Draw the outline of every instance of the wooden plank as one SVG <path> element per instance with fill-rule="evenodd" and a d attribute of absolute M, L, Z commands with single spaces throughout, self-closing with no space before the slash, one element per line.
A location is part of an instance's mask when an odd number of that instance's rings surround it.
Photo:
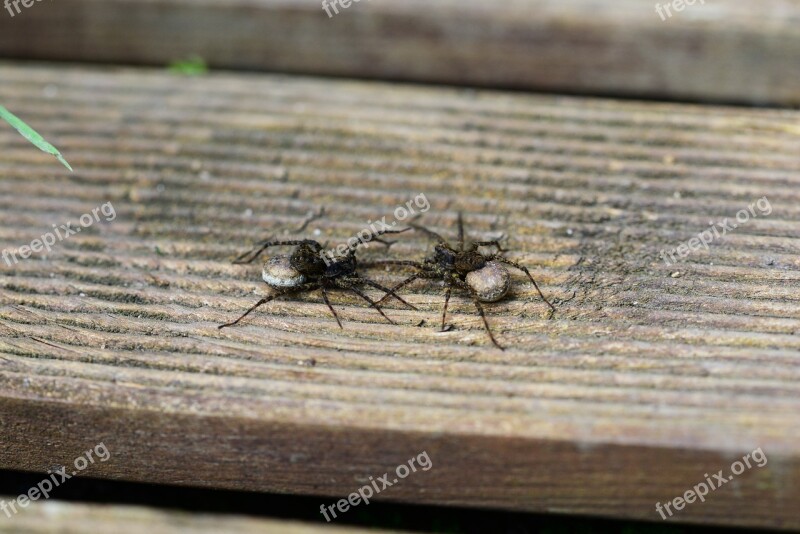
<path fill-rule="evenodd" d="M 0 57 L 11 58 L 165 65 L 174 60 L 197 53 L 218 68 L 266 69 L 273 71 L 588 93 L 785 104 L 800 104 L 800 71 L 796 67 L 800 41 L 796 26 L 800 11 L 799 0 L 761 0 L 757 2 L 708 1 L 662 17 L 654 7 L 672 2 L 572 0 L 514 0 L 497 3 L 480 0 L 373 0 L 356 3 L 329 19 L 318 0 L 234 0 L 197 2 L 193 0 L 78 0 L 34 5 L 18 15 L 0 17 Z"/>
<path fill-rule="evenodd" d="M 800 529 L 800 473 L 798 253 L 798 112 L 663 104 L 452 90 L 281 76 L 220 74 L 188 79 L 150 70 L 23 67 L 0 64 L 0 100 L 58 147 L 77 171 L 71 175 L 8 128 L 0 130 L 0 247 L 13 250 L 109 201 L 117 214 L 12 267 L 0 260 L 0 433 L 7 441 L 0 453 L 0 467 L 36 471 L 67 463 L 102 440 L 113 460 L 92 466 L 92 477 L 340 497 L 425 451 L 434 465 L 387 489 L 375 499 L 659 520 L 654 503 L 671 500 L 760 446 L 770 462 L 752 469 L 670 520 Z M 511 297 L 486 309 L 506 352 L 492 348 L 469 301 L 457 294 L 450 303 L 452 331 L 437 333 L 444 296 L 436 286 L 414 285 L 406 295 L 419 312 L 388 306 L 394 327 L 349 294 L 333 296 L 345 327 L 339 329 L 317 294 L 272 303 L 236 328 L 217 330 L 268 291 L 260 280 L 260 266 L 232 266 L 231 259 L 268 235 L 287 235 L 323 205 L 326 213 L 301 234 L 335 245 L 422 193 L 432 206 L 422 221 L 451 237 L 459 209 L 476 238 L 506 234 L 509 257 L 528 265 L 559 311 L 553 317 L 520 275 Z M 671 267 L 658 254 L 676 246 L 766 195 L 772 209 Z M 431 246 L 424 236 L 408 234 L 390 249 L 392 257 L 422 257 Z M 373 276 L 391 284 L 402 275 L 378 271 Z M 370 247 L 367 257 L 382 257 L 381 247 Z"/>
<path fill-rule="evenodd" d="M 376 533 L 390 534 L 389 531 L 348 527 L 323 526 L 291 521 L 271 520 L 209 514 L 197 514 L 173 511 L 160 511 L 143 507 L 125 506 L 90 505 L 52 501 L 34 503 L 9 520 L 4 517 L 0 522 L 0 533 L 57 534 L 83 534 L 90 532 L 125 534 L 138 534 L 145 532 L 152 534 L 176 534 L 191 532 L 200 534 L 233 533 L 250 534 L 261 533 L 306 534 L 331 533 L 336 534 L 353 533 L 357 534 Z M 8 501 L 14 497 L 1 497 Z"/>

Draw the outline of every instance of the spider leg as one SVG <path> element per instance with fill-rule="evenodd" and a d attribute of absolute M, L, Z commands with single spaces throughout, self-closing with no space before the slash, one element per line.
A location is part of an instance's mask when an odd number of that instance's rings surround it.
<path fill-rule="evenodd" d="M 473 301 L 482 319 L 487 333 L 492 342 L 495 346 L 501 350 L 505 350 L 497 341 L 492 333 L 491 329 L 487 320 L 482 306 L 479 300 L 476 295 L 472 294 Z"/>
<path fill-rule="evenodd" d="M 232 264 L 244 264 L 249 263 L 255 260 L 265 249 L 269 247 L 270 241 L 266 240 L 252 249 L 240 255 L 233 260 Z M 252 253 L 253 255 L 251 258 L 245 261 L 244 258 L 251 255 Z"/>
<path fill-rule="evenodd" d="M 504 237 L 502 236 L 496 240 L 484 241 L 478 241 L 472 243 L 473 249 L 477 249 L 478 247 L 485 246 L 495 246 L 499 252 L 505 252 L 505 250 L 500 243 L 500 239 Z"/>
<path fill-rule="evenodd" d="M 384 244 L 387 248 L 396 242 L 394 241 L 387 241 L 378 237 L 385 234 L 397 234 L 405 232 L 412 229 L 410 227 L 399 230 L 380 230 L 374 233 L 370 233 L 370 238 L 366 241 L 360 241 L 354 246 L 348 249 L 348 255 L 353 256 L 356 252 L 359 246 L 368 244 L 368 242 L 373 240 Z"/>
<path fill-rule="evenodd" d="M 260 300 L 245 312 L 235 321 L 218 326 L 219 329 L 236 325 L 247 316 L 261 306 L 281 296 L 298 291 L 309 291 L 317 288 L 319 286 L 315 286 L 311 286 L 302 288 L 292 288 L 289 290 L 276 293 Z"/>
<path fill-rule="evenodd" d="M 396 242 L 394 241 L 389 241 L 376 237 L 375 236 L 372 240 L 376 241 L 383 244 L 388 248 Z"/>
<path fill-rule="evenodd" d="M 376 232 L 372 234 L 373 237 L 382 236 L 380 235 L 389 234 L 397 234 L 406 232 L 412 229 L 413 228 L 408 227 L 401 230 L 383 229 Z"/>
<path fill-rule="evenodd" d="M 362 291 L 354 285 L 351 285 L 348 289 L 355 293 L 370 304 L 374 308 L 391 324 L 397 324 L 389 318 L 383 311 L 377 303 L 371 299 Z"/>
<path fill-rule="evenodd" d="M 392 296 L 413 310 L 418 311 L 416 307 L 406 301 L 401 297 L 395 293 L 393 289 L 388 288 L 382 285 L 365 278 L 361 278 L 361 281 L 368 285 L 372 287 L 380 290 L 387 294 L 378 301 L 379 304 L 385 297 Z"/>
<path fill-rule="evenodd" d="M 532 283 L 536 289 L 538 293 L 544 302 L 551 308 L 552 312 L 556 312 L 556 308 L 547 299 L 543 294 L 538 285 L 527 268 L 520 264 L 507 259 L 498 255 L 496 255 L 486 259 L 489 260 L 489 259 L 501 262 L 516 268 L 524 272 Z"/>
<path fill-rule="evenodd" d="M 414 223 L 409 223 L 410 227 L 425 234 L 443 244 L 447 241 L 440 235 L 426 228 L 421 226 Z"/>
<path fill-rule="evenodd" d="M 418 279 L 424 277 L 424 273 L 419 272 L 412 275 L 401 282 L 389 290 L 382 298 L 377 301 L 378 305 L 391 295 L 392 295 L 401 288 Z"/>
<path fill-rule="evenodd" d="M 328 298 L 326 288 L 322 286 L 321 290 L 323 299 L 325 303 L 329 308 L 331 312 L 336 320 L 340 328 L 344 329 L 337 313 L 331 304 Z"/>
<path fill-rule="evenodd" d="M 464 282 L 456 283 L 456 285 L 468 291 L 472 298 L 474 304 L 484 324 L 487 334 L 494 345 L 501 350 L 505 350 L 496 340 L 491 330 L 483 308 L 476 293 L 469 285 Z"/>
<path fill-rule="evenodd" d="M 310 223 L 324 216 L 325 212 L 324 206 L 322 206 L 319 211 L 315 213 L 311 212 L 307 218 L 304 221 L 301 226 L 293 231 L 294 234 L 299 234 L 305 230 Z"/>
<path fill-rule="evenodd" d="M 259 244 L 254 248 L 236 258 L 233 262 L 233 264 L 249 264 L 259 257 L 266 249 L 275 246 L 298 246 L 304 244 L 314 243 L 319 248 L 319 244 L 315 241 L 311 240 L 270 241 L 268 240 Z M 253 255 L 250 258 L 245 260 L 249 255 Z"/>
<path fill-rule="evenodd" d="M 452 289 L 451 287 L 448 287 L 446 291 L 445 298 L 445 302 L 443 310 L 442 319 L 441 332 L 445 332 L 445 326 L 446 316 Z"/>

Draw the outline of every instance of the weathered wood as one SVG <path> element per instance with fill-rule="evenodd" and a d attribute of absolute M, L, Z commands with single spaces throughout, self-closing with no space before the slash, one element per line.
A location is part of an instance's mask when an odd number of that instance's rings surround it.
<path fill-rule="evenodd" d="M 83 534 L 90 532 L 124 534 L 180 534 L 188 532 L 203 534 L 233 533 L 242 534 L 268 533 L 281 534 L 316 534 L 321 532 L 337 534 L 352 533 L 358 534 L 375 533 L 391 534 L 389 531 L 348 527 L 322 526 L 290 521 L 268 520 L 207 514 L 194 514 L 172 511 L 160 511 L 142 507 L 124 506 L 90 505 L 52 501 L 31 504 L 22 512 L 9 519 L 4 516 L 0 517 L 0 533 L 55 534 Z M 7 501 L 12 497 L 1 497 Z"/>
<path fill-rule="evenodd" d="M 675 515 L 676 521 L 800 528 L 800 384 L 798 269 L 800 113 L 477 92 L 274 76 L 216 74 L 191 80 L 149 70 L 40 68 L 0 65 L 0 100 L 57 146 L 77 171 L 71 175 L 8 128 L 0 129 L 0 247 L 14 249 L 108 201 L 116 208 L 116 220 L 97 224 L 10 268 L 0 259 L 0 467 L 38 471 L 69 461 L 102 440 L 113 458 L 92 468 L 91 476 L 162 483 L 319 495 L 340 498 L 425 450 L 434 464 L 386 490 L 378 499 L 660 520 L 654 504 L 672 499 L 759 446 L 770 460 Z M 496 334 L 509 350 L 493 349 L 469 301 L 459 294 L 451 300 L 451 332 L 437 333 L 443 297 L 436 287 L 414 284 L 406 294 L 419 313 L 391 304 L 386 311 L 399 325 L 389 325 L 352 295 L 333 295 L 345 327 L 340 330 L 317 294 L 273 302 L 236 328 L 217 330 L 268 291 L 260 280 L 260 266 L 232 266 L 230 260 L 258 240 L 291 231 L 324 205 L 325 216 L 310 223 L 303 234 L 336 245 L 422 192 L 432 205 L 422 222 L 451 237 L 459 209 L 474 236 L 508 235 L 509 257 L 527 264 L 559 311 L 553 318 L 520 273 L 512 297 L 486 308 Z M 773 208 L 675 266 L 666 266 L 658 255 L 765 196 Z M 407 234 L 390 249 L 392 257 L 420 257 L 431 247 L 424 236 Z M 400 279 L 401 274 L 375 272 L 387 284 Z M 382 257 L 379 245 L 364 257 Z"/>
<path fill-rule="evenodd" d="M 481 0 L 362 0 L 329 19 L 319 0 L 234 0 L 197 2 L 193 0 L 77 0 L 37 4 L 12 18 L 5 11 L 0 18 L 0 57 L 10 58 L 166 65 L 170 61 L 197 54 L 219 68 L 267 69 L 272 71 L 575 92 L 789 104 L 800 104 L 800 35 L 796 30 L 800 4 L 797 0 L 722 1 L 698 2 L 662 21 L 655 7 L 672 1 L 523 0 L 492 2 Z"/>

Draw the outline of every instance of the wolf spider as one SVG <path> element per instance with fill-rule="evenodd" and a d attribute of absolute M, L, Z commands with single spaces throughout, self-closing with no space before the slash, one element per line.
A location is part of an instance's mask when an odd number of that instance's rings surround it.
<path fill-rule="evenodd" d="M 489 338 L 498 349 L 505 350 L 494 337 L 485 315 L 482 303 L 499 301 L 509 292 L 511 280 L 506 264 L 520 270 L 526 274 L 542 299 L 551 308 L 551 317 L 556 309 L 543 294 L 527 268 L 502 256 L 505 251 L 498 240 L 477 241 L 465 246 L 463 222 L 461 213 L 458 213 L 458 238 L 457 247 L 453 247 L 440 235 L 424 227 L 412 223 L 408 225 L 437 241 L 433 254 L 425 258 L 422 262 L 401 260 L 383 260 L 365 263 L 365 267 L 388 265 L 414 267 L 417 271 L 390 290 L 395 292 L 410 283 L 418 279 L 442 280 L 446 288 L 441 331 L 445 331 L 446 316 L 451 293 L 454 288 L 465 290 L 469 293 L 482 320 Z M 478 247 L 497 247 L 497 253 L 487 255 L 480 252 Z M 392 293 L 388 293 L 376 303 L 379 304 Z"/>
<path fill-rule="evenodd" d="M 362 291 L 359 286 L 366 285 L 384 291 L 385 297 L 392 296 L 413 310 L 418 309 L 407 302 L 392 290 L 359 275 L 357 271 L 358 265 L 356 258 L 357 245 L 349 248 L 346 253 L 327 262 L 323 257 L 323 246 L 315 240 L 305 239 L 301 240 L 275 241 L 266 240 L 234 260 L 233 264 L 249 264 L 259 257 L 267 248 L 278 246 L 296 246 L 291 254 L 274 256 L 263 265 L 262 278 L 266 284 L 278 292 L 260 300 L 234 321 L 218 326 L 219 329 L 235 325 L 259 307 L 283 295 L 306 292 L 321 289 L 322 297 L 341 329 L 342 324 L 337 313 L 328 299 L 328 290 L 342 289 L 351 291 L 366 301 L 374 308 L 391 324 L 396 324 L 383 311 L 380 306 Z M 374 233 L 372 239 L 388 245 L 392 243 L 376 238 L 380 235 L 390 233 L 400 233 L 409 229 L 400 230 L 386 230 Z"/>

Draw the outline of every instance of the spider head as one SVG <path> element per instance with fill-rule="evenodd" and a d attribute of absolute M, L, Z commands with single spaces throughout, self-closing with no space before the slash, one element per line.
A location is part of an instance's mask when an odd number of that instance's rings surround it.
<path fill-rule="evenodd" d="M 291 266 L 298 272 L 308 277 L 318 276 L 323 274 L 326 269 L 325 261 L 321 255 L 322 246 L 318 242 L 311 240 L 306 240 L 301 244 L 292 252 L 290 258 Z"/>
<path fill-rule="evenodd" d="M 356 259 L 352 254 L 338 258 L 326 266 L 324 276 L 327 278 L 334 278 L 345 275 L 353 274 L 356 269 Z"/>
<path fill-rule="evenodd" d="M 458 252 L 445 243 L 440 243 L 435 246 L 434 251 L 434 262 L 443 270 L 454 270 Z"/>

